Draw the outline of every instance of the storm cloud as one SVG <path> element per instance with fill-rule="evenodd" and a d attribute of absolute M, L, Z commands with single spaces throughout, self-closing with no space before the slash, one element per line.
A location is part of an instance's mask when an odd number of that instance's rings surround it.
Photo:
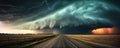
<path fill-rule="evenodd" d="M 69 33 L 80 32 L 89 32 L 89 31 L 97 28 L 112 27 L 115 25 L 114 22 L 115 20 L 111 18 L 111 16 L 112 12 L 114 17 L 115 14 L 113 13 L 119 14 L 120 10 L 119 7 L 118 7 L 114 5 L 104 1 L 94 0 L 83 0 L 71 1 L 71 2 L 67 0 L 63 1 L 58 0 L 53 3 L 46 0 L 44 1 L 40 1 L 40 4 L 39 2 L 31 5 L 27 4 L 23 5 L 19 5 L 19 9 L 17 8 L 12 11 L 12 13 L 16 11 L 22 12 L 17 14 L 17 15 L 21 14 L 21 17 L 23 14 L 23 17 L 19 18 L 20 19 L 15 19 L 12 23 L 12 24 L 15 28 L 22 29 L 38 30 L 45 29 L 52 29 L 56 28 L 61 32 L 65 33 L 65 32 Z M 115 16 L 120 16 L 118 15 L 117 15 Z M 42 5 L 45 4 L 44 6 Z M 21 8 L 24 7 L 26 8 Z M 29 2 L 31 2 L 30 0 Z M 9 11 L 11 11 L 10 9 Z M 25 7 L 26 6 L 28 7 Z M 25 9 L 27 10 L 24 10 Z"/>
<path fill-rule="evenodd" d="M 91 1 L 82 1 L 84 2 L 79 1 L 81 2 L 76 2 L 69 5 L 50 14 L 49 14 L 44 17 L 36 19 L 36 20 L 24 23 L 21 24 L 20 27 L 23 26 L 24 26 L 23 28 L 35 29 L 40 27 L 40 29 L 45 28 L 43 27 L 49 26 L 49 28 L 53 28 L 55 26 L 59 26 L 61 28 L 65 26 L 79 26 L 86 25 L 95 24 L 91 26 L 99 26 L 98 22 L 104 25 L 105 24 L 111 24 L 112 26 L 112 22 L 109 21 L 109 19 L 105 18 L 103 14 L 108 11 L 111 10 L 118 10 L 117 8 L 113 6 L 103 2 L 99 2 L 93 1 L 95 2 Z"/>

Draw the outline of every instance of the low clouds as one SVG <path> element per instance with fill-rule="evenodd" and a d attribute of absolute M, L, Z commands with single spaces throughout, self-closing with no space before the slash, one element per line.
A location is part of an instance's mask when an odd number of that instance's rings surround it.
<path fill-rule="evenodd" d="M 21 0 L 17 1 L 13 0 L 7 1 L 1 0 L 0 11 L 0 20 L 1 22 L 5 22 L 5 24 L 10 24 L 10 26 L 16 29 L 35 30 L 51 30 L 51 31 L 55 29 L 62 33 L 73 33 L 78 32 L 83 33 L 87 33 L 92 30 L 97 28 L 101 28 L 117 26 L 119 28 L 120 28 L 119 23 L 120 14 L 119 4 L 116 5 L 116 3 L 112 3 L 112 1 L 108 2 L 107 0 L 106 1 L 96 0 L 63 0 L 65 1 L 57 0 L 34 0 L 36 1 L 30 0 Z M 10 7 L 8 6 L 9 4 L 10 6 Z M 3 28 L 2 26 L 1 28 Z M 9 3 L 6 3 L 7 2 Z"/>
<path fill-rule="evenodd" d="M 105 18 L 107 17 L 103 14 L 110 10 L 118 10 L 118 8 L 114 6 L 104 2 L 96 1 L 78 1 L 80 2 L 75 2 L 70 4 L 70 5 L 67 6 L 62 8 L 62 9 L 57 10 L 57 11 L 47 15 L 41 18 L 38 18 L 32 21 L 27 22 L 18 24 L 19 25 L 15 26 L 16 28 L 31 29 L 39 29 L 37 28 L 44 29 L 45 27 L 52 28 L 53 28 L 57 26 L 60 28 L 63 28 L 69 26 L 73 27 L 77 26 L 75 27 L 79 26 L 90 25 L 92 28 L 92 26 L 99 27 L 111 27 L 113 25 L 111 21 L 109 19 Z M 15 21 L 17 22 L 20 20 Z M 24 20 L 26 19 L 21 19 Z"/>

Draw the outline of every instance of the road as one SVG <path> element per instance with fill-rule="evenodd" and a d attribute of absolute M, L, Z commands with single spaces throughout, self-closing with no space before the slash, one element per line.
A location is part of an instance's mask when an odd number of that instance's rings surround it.
<path fill-rule="evenodd" d="M 77 41 L 67 37 L 63 35 L 60 35 L 52 39 L 42 43 L 38 44 L 32 47 L 35 48 L 90 48 L 92 47 L 82 44 L 84 43 L 77 42 Z"/>

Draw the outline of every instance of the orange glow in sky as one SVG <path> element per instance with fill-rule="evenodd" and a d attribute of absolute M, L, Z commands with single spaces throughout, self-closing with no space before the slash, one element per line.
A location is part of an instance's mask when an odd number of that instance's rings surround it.
<path fill-rule="evenodd" d="M 114 27 L 110 28 L 101 28 L 93 30 L 92 31 L 93 34 L 115 34 L 116 32 L 116 28 Z"/>

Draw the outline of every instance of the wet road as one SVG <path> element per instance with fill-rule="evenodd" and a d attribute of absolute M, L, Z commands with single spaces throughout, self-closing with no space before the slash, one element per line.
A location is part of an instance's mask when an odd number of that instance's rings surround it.
<path fill-rule="evenodd" d="M 77 40 L 74 40 L 63 35 L 60 35 L 52 39 L 42 43 L 38 44 L 32 47 L 35 48 L 92 48 L 88 46 L 76 41 Z"/>

